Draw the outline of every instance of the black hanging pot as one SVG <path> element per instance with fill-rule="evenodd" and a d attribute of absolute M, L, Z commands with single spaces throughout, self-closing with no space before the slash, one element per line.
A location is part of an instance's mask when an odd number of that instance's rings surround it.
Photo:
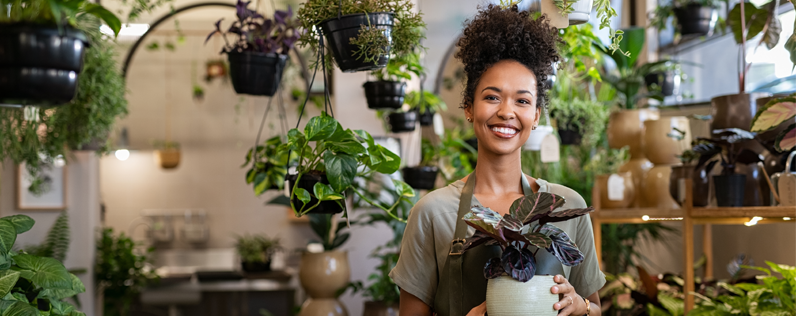
<path fill-rule="evenodd" d="M 714 175 L 713 177 L 715 192 L 715 198 L 716 196 L 718 206 L 723 207 L 736 207 L 743 206 L 744 200 L 746 177 L 744 174 L 732 174 L 730 175 Z"/>
<path fill-rule="evenodd" d="M 328 180 L 325 173 L 305 173 L 298 182 L 298 187 L 308 191 L 311 195 L 314 190 L 314 185 L 319 182 L 325 184 L 329 184 Z M 323 201 L 315 208 L 308 213 L 321 214 L 332 214 L 341 213 L 344 209 L 335 201 Z M 296 181 L 297 175 L 287 175 L 286 177 L 289 183 L 292 200 L 294 206 L 297 211 L 303 207 L 304 203 L 299 200 L 298 197 L 292 195 L 292 191 Z M 310 201 L 308 208 L 318 203 L 318 200 L 313 196 Z"/>
<path fill-rule="evenodd" d="M 674 95 L 676 87 L 678 87 L 680 83 L 676 75 L 675 71 L 667 71 L 663 72 L 658 72 L 647 74 L 644 78 L 646 86 L 648 91 L 655 91 L 660 88 L 660 93 L 664 96 L 669 96 Z"/>
<path fill-rule="evenodd" d="M 87 37 L 82 32 L 70 27 L 63 27 L 60 31 L 56 25 L 45 25 L 17 23 L 15 24 L 0 24 L 0 103 L 55 104 L 62 104 L 67 103 L 75 97 L 77 91 L 78 75 L 82 71 L 85 51 L 89 44 Z"/>
<path fill-rule="evenodd" d="M 690 4 L 684 7 L 675 7 L 674 11 L 681 35 L 695 35 L 699 36 L 712 34 L 715 25 L 717 20 L 717 13 L 715 8 L 707 6 L 703 6 L 696 4 Z"/>
<path fill-rule="evenodd" d="M 561 145 L 577 145 L 581 144 L 582 138 L 582 133 L 577 126 L 573 125 L 570 129 L 563 129 L 559 128 L 558 131 L 561 141 Z"/>
<path fill-rule="evenodd" d="M 362 25 L 374 27 L 381 29 L 391 45 L 392 41 L 392 29 L 394 24 L 393 13 L 385 12 L 377 12 L 375 13 L 361 13 L 345 15 L 325 20 L 318 24 L 327 41 L 326 45 L 329 47 L 337 64 L 343 72 L 347 72 L 368 71 L 383 68 L 388 64 L 389 56 L 390 46 L 385 47 L 385 54 L 379 57 L 375 63 L 372 61 L 365 61 L 357 58 L 356 51 L 360 48 L 350 43 L 350 39 L 358 37 Z"/>
<path fill-rule="evenodd" d="M 417 110 L 418 114 L 418 119 L 420 123 L 421 126 L 429 126 L 433 125 L 433 120 L 435 112 L 434 111 L 430 109 L 426 109 L 426 110 L 423 114 L 419 113 L 419 110 Z"/>
<path fill-rule="evenodd" d="M 231 80 L 236 93 L 260 96 L 273 96 L 277 90 L 282 77 L 283 70 L 288 59 L 288 55 L 272 53 L 261 53 L 245 51 L 243 52 L 231 52 L 227 53 Z"/>
<path fill-rule="evenodd" d="M 434 187 L 439 169 L 435 166 L 422 166 L 420 167 L 407 167 L 403 168 L 403 178 L 405 182 L 415 189 L 432 190 Z"/>
<path fill-rule="evenodd" d="M 408 132 L 414 131 L 416 126 L 417 118 L 417 112 L 410 111 L 408 112 L 398 112 L 389 114 L 388 118 L 388 122 L 391 126 L 391 130 L 393 133 Z"/>
<path fill-rule="evenodd" d="M 368 81 L 363 84 L 368 106 L 371 109 L 399 109 L 403 105 L 405 93 L 406 85 L 404 82 L 392 81 Z"/>

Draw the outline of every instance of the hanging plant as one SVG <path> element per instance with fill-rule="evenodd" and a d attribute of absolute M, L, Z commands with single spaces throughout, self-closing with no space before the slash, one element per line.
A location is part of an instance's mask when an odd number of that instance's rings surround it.
<path fill-rule="evenodd" d="M 418 77 L 424 74 L 424 70 L 420 62 L 420 54 L 415 52 L 407 55 L 393 58 L 390 59 L 386 67 L 372 71 L 371 74 L 378 80 L 374 81 L 367 81 L 363 85 L 369 109 L 396 109 L 401 107 L 404 103 L 406 84 L 403 80 L 411 80 L 413 74 Z"/>
<path fill-rule="evenodd" d="M 438 166 L 441 150 L 435 146 L 427 139 L 423 138 L 421 141 L 421 161 L 419 165 L 415 167 L 406 167 L 402 169 L 404 179 L 412 188 L 429 190 L 433 189 L 439 172 L 439 168 Z"/>
<path fill-rule="evenodd" d="M 447 109 L 446 103 L 437 95 L 429 91 L 422 90 L 420 91 L 413 91 L 407 94 L 406 101 L 410 108 L 410 110 L 417 112 L 419 116 L 418 120 L 422 126 L 429 126 L 433 124 L 433 118 L 435 113 L 446 111 Z"/>
<path fill-rule="evenodd" d="M 249 150 L 246 156 L 246 162 L 240 167 L 245 167 L 251 165 L 246 174 L 246 184 L 253 184 L 254 193 L 258 196 L 268 190 L 275 189 L 280 190 L 283 188 L 288 166 L 288 152 L 278 150 L 283 143 L 280 136 L 274 136 L 263 143 Z M 295 163 L 295 154 L 294 157 L 290 161 Z"/>
<path fill-rule="evenodd" d="M 712 34 L 718 18 L 717 9 L 721 1 L 715 0 L 675 0 L 670 3 L 657 6 L 654 11 L 650 19 L 649 24 L 661 31 L 667 28 L 669 18 L 673 18 L 672 24 L 677 26 L 675 31 L 681 35 L 696 35 L 703 36 Z"/>

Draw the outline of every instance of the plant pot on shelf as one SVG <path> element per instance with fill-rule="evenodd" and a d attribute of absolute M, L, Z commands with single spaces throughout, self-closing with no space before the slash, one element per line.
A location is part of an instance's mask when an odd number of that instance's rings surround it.
<path fill-rule="evenodd" d="M 368 25 L 383 30 L 383 34 L 387 37 L 389 42 L 392 43 L 392 31 L 394 23 L 393 13 L 383 12 L 375 13 L 363 13 L 344 15 L 338 18 L 333 18 L 322 21 L 318 25 L 326 39 L 326 44 L 330 49 L 335 60 L 341 71 L 345 72 L 368 71 L 383 68 L 387 65 L 389 58 L 390 47 L 385 47 L 385 54 L 379 57 L 375 63 L 371 61 L 365 61 L 358 58 L 355 53 L 359 48 L 355 45 L 350 43 L 350 39 L 358 37 L 362 25 Z"/>
<path fill-rule="evenodd" d="M 403 175 L 404 181 L 412 187 L 416 189 L 429 190 L 433 189 L 434 187 L 439 170 L 439 168 L 435 166 L 421 166 L 419 167 L 407 167 L 403 168 Z"/>
<path fill-rule="evenodd" d="M 689 35 L 710 35 L 713 31 L 718 17 L 717 10 L 712 7 L 695 4 L 690 4 L 684 7 L 674 7 L 674 13 L 677 18 L 680 34 L 684 36 Z"/>
<path fill-rule="evenodd" d="M 302 256 L 299 271 L 299 278 L 302 286 L 309 297 L 303 304 L 299 316 L 306 316 L 347 315 L 346 307 L 336 299 L 336 291 L 346 286 L 350 278 L 350 269 L 347 252 L 337 251 L 328 251 L 320 253 L 313 253 L 305 252 Z"/>
<path fill-rule="evenodd" d="M 489 279 L 487 285 L 486 299 L 487 315 L 494 316 L 527 315 L 552 316 L 557 315 L 557 311 L 553 309 L 553 305 L 559 301 L 559 295 L 550 292 L 550 288 L 556 284 L 553 280 L 553 276 L 545 275 L 536 275 L 530 280 L 524 283 L 516 280 L 508 276 L 504 275 L 493 279 Z"/>
<path fill-rule="evenodd" d="M 663 96 L 671 96 L 675 94 L 679 89 L 680 83 L 680 76 L 677 76 L 676 71 L 667 71 L 663 72 L 659 72 L 647 74 L 644 78 L 645 82 L 648 91 L 658 91 L 658 89 Z"/>
<path fill-rule="evenodd" d="M 363 85 L 365 92 L 368 108 L 373 109 L 399 109 L 403 105 L 405 93 L 406 85 L 404 82 L 392 81 L 367 81 Z"/>
<path fill-rule="evenodd" d="M 606 175 L 597 175 L 595 186 L 596 184 L 598 186 L 600 194 L 600 205 L 601 209 L 627 208 L 631 206 L 637 193 L 633 181 L 632 172 L 621 172 L 621 173 Z"/>
<path fill-rule="evenodd" d="M 672 166 L 672 171 L 670 175 L 669 188 L 670 194 L 677 203 L 682 206 L 686 198 L 685 183 L 686 179 L 692 179 L 692 198 L 693 206 L 698 207 L 703 207 L 709 205 L 709 172 L 705 170 L 705 166 L 697 167 L 688 165 Z"/>
<path fill-rule="evenodd" d="M 240 52 L 228 52 L 228 57 L 231 81 L 236 93 L 260 96 L 273 96 L 276 92 L 282 77 L 283 70 L 288 59 L 288 55 L 272 53 Z"/>
<path fill-rule="evenodd" d="M 330 184 L 325 173 L 304 173 L 298 183 L 298 187 L 308 191 L 309 193 L 314 192 L 314 185 L 319 182 L 323 184 Z M 323 201 L 315 208 L 308 213 L 321 214 L 334 214 L 343 212 L 343 208 L 335 201 Z M 294 187 L 298 175 L 287 175 L 286 178 L 288 182 L 291 194 Z M 300 210 L 305 204 L 298 199 L 298 197 L 292 197 L 293 204 L 297 210 Z M 310 201 L 308 207 L 315 205 L 319 201 L 313 196 Z"/>
<path fill-rule="evenodd" d="M 717 201 L 717 205 L 721 207 L 738 207 L 744 205 L 744 192 L 746 181 L 746 176 L 742 174 L 733 174 L 729 175 L 714 175 L 713 177 L 715 192 L 715 196 Z"/>
<path fill-rule="evenodd" d="M 155 150 L 155 158 L 156 162 L 161 168 L 166 169 L 173 169 L 178 167 L 181 159 L 181 154 L 179 149 L 175 148 L 165 148 L 167 149 Z"/>
<path fill-rule="evenodd" d="M 635 110 L 624 110 L 611 113 L 607 129 L 608 143 L 611 148 L 618 149 L 628 146 L 631 157 L 629 161 L 619 167 L 618 172 L 632 172 L 634 185 L 636 192 L 632 207 L 644 207 L 649 206 L 644 195 L 644 184 L 647 172 L 654 166 L 645 156 L 643 149 L 644 140 L 643 135 L 644 122 L 650 120 L 657 120 L 660 116 L 658 109 L 637 109 Z"/>
<path fill-rule="evenodd" d="M 684 150 L 690 148 L 692 134 L 690 128 L 689 118 L 682 116 L 676 117 L 665 117 L 652 121 L 645 121 L 643 134 L 644 140 L 644 156 L 654 164 L 659 165 L 673 165 L 679 163 L 677 156 L 682 154 Z M 675 128 L 685 132 L 683 139 L 677 140 L 669 136 Z"/>
<path fill-rule="evenodd" d="M 417 110 L 418 114 L 418 120 L 421 126 L 429 126 L 433 125 L 433 121 L 435 113 L 432 109 L 428 109 L 424 112 L 419 114 L 419 110 Z"/>
<path fill-rule="evenodd" d="M 77 90 L 78 76 L 83 67 L 83 60 L 86 48 L 89 44 L 85 34 L 68 26 L 61 30 L 55 25 L 45 25 L 17 23 L 13 24 L 1 24 L 0 31 L 0 103 L 6 102 L 15 103 L 23 102 L 28 103 L 62 104 L 67 103 L 75 97 Z"/>
<path fill-rule="evenodd" d="M 711 99 L 711 113 L 712 119 L 710 123 L 711 132 L 716 129 L 737 128 L 748 131 L 750 129 L 752 119 L 757 112 L 757 99 L 770 96 L 770 94 L 762 93 L 754 93 L 750 94 L 735 94 L 718 96 Z"/>
<path fill-rule="evenodd" d="M 399 316 L 399 303 L 393 303 L 392 305 L 388 305 L 383 302 L 367 301 L 364 304 L 364 310 L 363 315 L 374 316 Z"/>
<path fill-rule="evenodd" d="M 569 25 L 575 25 L 584 24 L 589 22 L 590 16 L 593 6 L 593 0 L 579 0 L 572 4 L 572 12 L 568 14 Z"/>
<path fill-rule="evenodd" d="M 390 126 L 393 133 L 409 132 L 414 131 L 417 121 L 417 112 L 411 111 L 406 112 L 398 112 L 392 113 L 388 115 L 388 122 Z"/>
<path fill-rule="evenodd" d="M 263 262 L 251 262 L 241 261 L 242 271 L 249 273 L 259 273 L 271 271 L 271 263 L 270 259 Z"/>

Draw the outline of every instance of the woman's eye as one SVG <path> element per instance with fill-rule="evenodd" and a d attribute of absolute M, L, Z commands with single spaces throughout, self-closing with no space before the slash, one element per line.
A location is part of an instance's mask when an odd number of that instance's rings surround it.
<path fill-rule="evenodd" d="M 531 104 L 529 100 L 523 99 L 518 100 L 519 103 L 527 104 L 530 105 Z"/>
<path fill-rule="evenodd" d="M 486 95 L 485 100 L 497 100 L 497 97 L 495 96 L 487 96 Z"/>

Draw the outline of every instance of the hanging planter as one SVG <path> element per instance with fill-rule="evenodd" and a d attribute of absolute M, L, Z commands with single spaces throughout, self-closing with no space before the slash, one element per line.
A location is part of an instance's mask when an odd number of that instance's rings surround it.
<path fill-rule="evenodd" d="M 179 166 L 181 155 L 179 148 L 166 148 L 155 151 L 155 156 L 156 162 L 161 168 L 166 169 L 173 169 Z"/>
<path fill-rule="evenodd" d="M 326 185 L 330 185 L 326 174 L 318 171 L 314 171 L 303 174 L 296 187 L 296 175 L 289 175 L 286 177 L 291 189 L 292 203 L 297 209 L 301 209 L 305 208 L 305 203 L 300 200 L 298 196 L 292 193 L 294 187 L 300 188 L 312 193 L 317 182 Z M 309 211 L 308 213 L 322 214 L 334 214 L 343 212 L 344 209 L 342 205 L 336 201 L 332 200 L 320 202 L 317 207 Z M 307 204 L 309 206 L 315 205 L 318 203 L 318 199 L 314 196 L 312 196 Z"/>
<path fill-rule="evenodd" d="M 592 10 L 593 4 L 593 0 L 578 0 L 572 4 L 572 11 L 568 15 L 569 25 L 575 25 L 584 24 L 589 22 L 590 16 Z"/>
<path fill-rule="evenodd" d="M 430 190 L 434 188 L 434 187 L 439 170 L 439 168 L 435 166 L 421 166 L 417 167 L 405 167 L 403 170 L 403 177 L 405 182 L 415 189 Z"/>
<path fill-rule="evenodd" d="M 427 110 L 423 113 L 418 113 L 418 120 L 421 126 L 429 126 L 433 125 L 433 120 L 435 113 L 433 110 Z"/>
<path fill-rule="evenodd" d="M 644 78 L 648 91 L 656 91 L 665 97 L 674 95 L 679 89 L 681 78 L 677 75 L 675 71 L 671 70 L 670 71 L 658 72 L 647 74 Z"/>
<path fill-rule="evenodd" d="M 327 41 L 328 46 L 337 64 L 343 72 L 349 72 L 366 71 L 383 68 L 387 65 L 392 42 L 393 20 L 393 13 L 381 12 L 379 13 L 364 13 L 344 15 L 338 18 L 328 19 L 318 24 Z M 368 29 L 381 35 L 375 35 L 380 39 L 368 45 L 379 45 L 371 49 L 379 52 L 363 58 L 356 55 L 361 48 L 350 39 L 360 37 L 360 31 L 364 25 L 368 25 Z"/>
<path fill-rule="evenodd" d="M 677 23 L 679 31 L 681 35 L 692 35 L 703 36 L 712 34 L 718 18 L 717 10 L 715 8 L 708 6 L 703 6 L 695 3 L 691 3 L 681 7 L 675 7 L 673 10 Z"/>
<path fill-rule="evenodd" d="M 433 125 L 434 114 L 438 112 L 446 111 L 447 107 L 444 101 L 437 95 L 429 91 L 421 90 L 419 91 L 413 91 L 407 94 L 406 102 L 409 106 L 411 110 L 418 113 L 418 119 L 422 127 L 423 126 L 428 126 Z"/>
<path fill-rule="evenodd" d="M 387 118 L 388 124 L 389 122 L 391 132 L 396 133 L 409 132 L 414 131 L 416 126 L 417 120 L 417 112 L 411 111 L 406 112 L 398 112 L 390 113 Z"/>
<path fill-rule="evenodd" d="M 363 84 L 367 101 L 368 108 L 373 109 L 399 109 L 403 105 L 406 86 L 405 82 L 393 81 L 369 81 Z"/>
<path fill-rule="evenodd" d="M 273 53 L 262 53 L 243 51 L 245 52 L 228 52 L 228 57 L 230 68 L 230 75 L 233 86 L 237 94 L 246 94 L 260 96 L 273 96 L 277 90 L 282 77 L 283 70 L 288 59 L 288 55 L 277 54 Z"/>

